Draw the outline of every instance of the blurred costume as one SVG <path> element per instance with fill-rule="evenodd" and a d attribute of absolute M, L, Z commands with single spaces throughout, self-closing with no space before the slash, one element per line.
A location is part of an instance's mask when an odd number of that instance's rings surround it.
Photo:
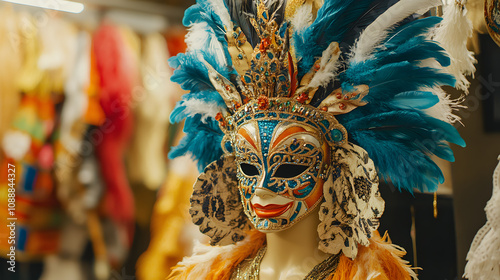
<path fill-rule="evenodd" d="M 142 185 L 155 190 L 160 179 L 164 181 L 156 196 L 152 215 L 146 211 L 137 216 L 138 225 L 142 221 L 144 227 L 149 226 L 151 233 L 148 249 L 142 254 L 137 262 L 137 278 L 143 280 L 163 280 L 171 273 L 171 268 L 180 261 L 183 257 L 192 253 L 193 241 L 204 237 L 192 223 L 188 211 L 192 185 L 198 174 L 194 162 L 186 156 L 170 161 L 167 168 L 160 161 L 165 161 L 164 154 L 159 152 L 158 146 L 166 148 L 178 143 L 182 135 L 181 127 L 177 125 L 168 126 L 168 117 L 176 102 L 184 92 L 179 85 L 170 81 L 172 70 L 167 64 L 168 54 L 165 49 L 176 54 L 185 51 L 184 39 L 186 34 L 186 29 L 177 27 L 166 32 L 167 44 L 156 34 L 150 35 L 145 44 L 145 63 L 143 69 L 143 79 L 148 96 L 138 105 L 136 113 L 140 115 L 137 119 L 138 128 L 141 121 L 150 123 L 142 131 L 148 133 L 139 133 L 135 136 L 129 155 L 129 166 L 137 165 L 138 169 L 130 175 L 132 182 L 142 181 Z M 136 199 L 144 195 L 144 186 L 136 192 Z M 162 171 L 167 176 L 159 176 Z"/>
<path fill-rule="evenodd" d="M 63 85 L 72 65 L 62 57 L 73 57 L 75 48 L 74 43 L 76 35 L 76 28 L 56 17 L 48 19 L 43 29 L 39 29 L 34 18 L 26 14 L 20 14 L 19 21 L 23 23 L 23 36 L 18 37 L 19 49 L 23 59 L 21 70 L 16 78 L 16 88 L 23 93 L 19 106 L 13 116 L 12 122 L 7 125 L 8 129 L 3 135 L 2 142 L 2 150 L 6 157 L 2 165 L 13 164 L 16 168 L 16 205 L 14 214 L 17 219 L 16 238 L 16 247 L 19 261 L 37 261 L 48 255 L 58 252 L 63 213 L 56 195 L 56 183 L 53 176 L 55 150 L 58 144 L 59 131 L 57 125 L 59 121 L 59 114 L 63 98 Z M 3 192 L 8 182 L 2 177 L 0 181 L 0 188 Z M 65 40 L 54 40 L 55 34 Z M 6 209 L 0 215 L 3 219 L 7 213 Z M 0 236 L 6 236 L 2 228 Z M 8 90 L 0 94 L 11 94 Z M 9 244 L 5 242 L 0 250 L 4 250 L 3 246 Z"/>
<path fill-rule="evenodd" d="M 104 196 L 104 212 L 109 217 L 119 226 L 121 231 L 126 232 L 126 244 L 131 244 L 133 237 L 134 207 L 133 197 L 126 174 L 123 157 L 132 134 L 133 124 L 133 116 L 131 111 L 132 93 L 134 86 L 138 84 L 137 59 L 134 41 L 125 35 L 131 34 L 112 25 L 104 23 L 94 34 L 93 52 L 95 53 L 97 71 L 99 75 L 99 102 L 106 117 L 105 121 L 101 126 L 100 139 L 95 140 L 96 155 L 100 163 L 101 170 L 106 187 L 106 192 Z"/>
<path fill-rule="evenodd" d="M 0 24 L 0 41 L 3 42 L 0 46 L 0 60 L 3 61 L 3 71 L 0 75 L 0 139 L 3 139 L 3 135 L 7 128 L 9 128 L 20 102 L 21 97 L 17 82 L 18 76 L 21 69 L 22 57 L 22 52 L 19 48 L 21 43 L 20 39 L 22 35 L 20 28 L 20 20 L 14 12 L 11 6 L 0 8 L 0 16 L 3 20 Z M 3 157 L 0 152 L 0 160 Z"/>
<path fill-rule="evenodd" d="M 189 198 L 191 194 L 191 187 L 196 178 L 196 167 L 192 161 L 187 157 L 180 157 L 173 160 L 169 163 L 169 171 L 164 185 L 160 191 L 154 207 L 154 211 L 151 220 L 151 239 L 147 251 L 142 254 L 137 263 L 137 278 L 143 280 L 163 280 L 171 273 L 171 267 L 175 266 L 183 257 L 192 254 L 193 240 L 199 240 L 201 235 L 196 228 L 190 221 L 188 213 L 189 207 Z"/>
<path fill-rule="evenodd" d="M 405 253 L 377 234 L 378 220 L 384 209 L 384 203 L 378 190 L 379 177 L 390 181 L 401 190 L 435 191 L 444 178 L 442 172 L 429 156 L 434 155 L 449 161 L 455 160 L 448 142 L 463 146 L 464 142 L 452 124 L 459 119 L 451 112 L 460 103 L 451 99 L 439 86 L 450 85 L 466 90 L 469 85 L 465 75 L 474 71 L 472 54 L 466 49 L 467 32 L 462 32 L 458 43 L 456 26 L 467 26 L 462 4 L 458 1 L 449 6 L 448 18 L 430 17 L 415 20 L 414 13 L 426 13 L 430 8 L 440 5 L 441 1 L 332 1 L 234 1 L 201 0 L 186 11 L 183 23 L 191 28 L 186 38 L 188 50 L 169 60 L 176 69 L 172 78 L 188 91 L 171 114 L 171 120 L 177 122 L 185 119 L 184 130 L 187 135 L 170 153 L 171 158 L 190 153 L 197 160 L 199 169 L 204 171 L 195 182 L 190 211 L 193 221 L 215 246 L 199 246 L 192 257 L 184 259 L 173 271 L 170 279 L 258 279 L 271 233 L 296 231 L 314 213 L 318 213 L 317 225 L 318 249 L 329 255 L 310 270 L 304 279 L 370 279 L 405 279 L 416 278 L 415 274 L 399 257 Z"/>
<path fill-rule="evenodd" d="M 472 243 L 469 251 L 467 255 L 468 262 L 465 268 L 464 278 L 475 280 L 499 279 L 500 275 L 500 162 L 494 171 L 493 180 L 493 190 L 491 199 L 488 202 L 485 208 L 487 219 L 486 223 L 477 233 Z M 498 158 L 500 161 L 500 156 Z"/>
<path fill-rule="evenodd" d="M 136 93 L 137 102 L 134 111 L 136 126 L 128 155 L 129 176 L 132 184 L 140 184 L 151 190 L 158 190 L 165 178 L 166 168 L 166 160 L 163 152 L 167 138 L 168 120 L 168 116 L 172 108 L 172 95 L 179 89 L 170 82 L 171 70 L 166 63 L 169 57 L 165 39 L 159 34 L 149 34 L 144 40 L 144 52 L 141 67 L 142 82 L 144 87 L 142 92 Z"/>

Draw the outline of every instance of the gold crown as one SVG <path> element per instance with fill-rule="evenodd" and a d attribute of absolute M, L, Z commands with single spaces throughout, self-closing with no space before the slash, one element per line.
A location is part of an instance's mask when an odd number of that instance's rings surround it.
<path fill-rule="evenodd" d="M 321 102 L 317 108 L 309 104 L 320 85 L 314 81 L 316 73 L 324 71 L 331 71 L 326 68 L 337 61 L 340 54 L 338 43 L 333 42 L 323 54 L 322 58 L 318 59 L 308 73 L 303 76 L 299 83 L 297 79 L 297 69 L 290 51 L 289 27 L 277 24 L 274 14 L 270 14 L 264 3 L 260 1 L 258 5 L 256 18 L 250 20 L 260 39 L 260 43 L 253 49 L 239 27 L 227 33 L 229 50 L 235 70 L 240 74 L 241 80 L 236 80 L 236 85 L 220 74 L 209 64 L 205 63 L 208 70 L 210 80 L 225 102 L 228 108 L 227 112 L 217 114 L 216 118 L 227 136 L 231 134 L 245 121 L 260 118 L 310 122 L 320 129 L 331 144 L 341 144 L 347 141 L 347 132 L 335 119 L 334 115 L 347 113 L 359 106 L 366 104 L 361 100 L 368 92 L 368 85 L 355 86 L 351 92 L 343 92 L 341 88 L 336 89 Z"/>

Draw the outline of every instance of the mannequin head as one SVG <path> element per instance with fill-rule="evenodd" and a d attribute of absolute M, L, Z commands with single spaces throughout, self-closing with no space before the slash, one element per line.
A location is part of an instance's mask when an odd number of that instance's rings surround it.
<path fill-rule="evenodd" d="M 279 121 L 253 120 L 242 125 L 237 129 L 235 150 L 237 165 L 238 184 L 245 212 L 256 229 L 265 232 L 279 231 L 289 228 L 313 211 L 323 198 L 323 191 L 324 175 L 330 163 L 329 146 L 315 127 L 304 123 Z"/>

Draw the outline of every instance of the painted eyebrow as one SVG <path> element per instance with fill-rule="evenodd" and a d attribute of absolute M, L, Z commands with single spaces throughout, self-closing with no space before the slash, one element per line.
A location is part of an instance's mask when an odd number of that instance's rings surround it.
<path fill-rule="evenodd" d="M 304 139 L 306 142 L 310 142 L 311 143 L 318 148 L 321 148 L 321 144 L 319 140 L 317 139 L 315 135 L 307 131 L 303 131 L 305 132 L 301 132 L 294 134 L 298 137 L 303 136 L 301 137 L 306 137 L 308 138 Z M 271 150 L 273 150 L 280 144 L 281 144 L 286 141 L 290 141 L 290 138 L 288 138 L 289 135 L 285 136 L 287 137 L 282 137 L 284 138 L 279 140 L 281 141 L 275 141 L 275 143 L 273 143 Z"/>
<path fill-rule="evenodd" d="M 296 126 L 294 126 L 286 129 L 282 132 L 279 135 L 273 142 L 271 149 L 275 147 L 286 138 L 291 135 L 297 133 L 302 132 L 306 132 L 306 130 L 304 128 Z"/>
<path fill-rule="evenodd" d="M 243 138 L 247 140 L 248 143 L 252 145 L 255 149 L 256 150 L 258 150 L 256 143 L 254 141 L 251 136 L 250 136 L 245 128 L 241 128 L 238 130 L 238 134 L 242 136 Z"/>

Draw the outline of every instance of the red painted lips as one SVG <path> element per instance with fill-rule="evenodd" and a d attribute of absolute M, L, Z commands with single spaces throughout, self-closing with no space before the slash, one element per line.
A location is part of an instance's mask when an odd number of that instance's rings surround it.
<path fill-rule="evenodd" d="M 284 205 L 269 204 L 265 206 L 263 206 L 259 204 L 252 204 L 252 206 L 257 216 L 261 218 L 270 218 L 279 216 L 283 214 L 288 210 L 289 210 L 293 203 L 294 202 L 290 202 Z"/>

